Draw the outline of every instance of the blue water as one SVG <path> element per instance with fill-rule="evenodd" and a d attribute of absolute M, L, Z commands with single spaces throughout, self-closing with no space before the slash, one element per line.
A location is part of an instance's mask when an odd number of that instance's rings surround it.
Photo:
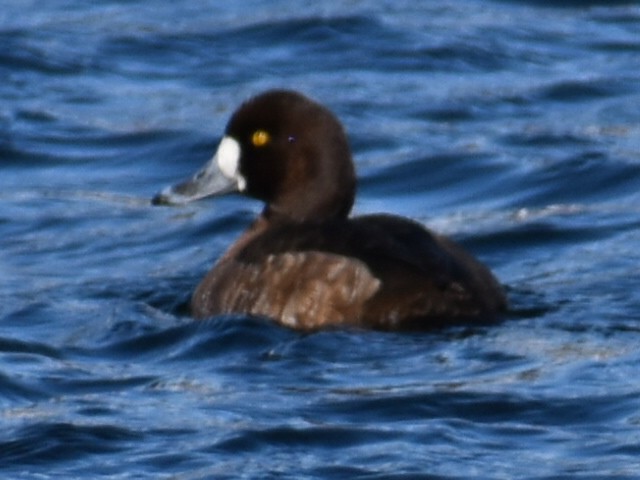
<path fill-rule="evenodd" d="M 4 0 L 0 17 L 0 478 L 292 478 L 536 478 L 640 478 L 640 4 L 628 1 L 324 1 L 169 2 L 105 0 L 101 2 Z M 388 211 L 412 217 L 457 239 L 489 265 L 508 289 L 512 310 L 502 325 L 418 334 L 336 331 L 304 335 L 261 321 L 239 317 L 192 321 L 184 308 L 196 283 L 261 208 L 259 204 L 236 196 L 175 208 L 151 207 L 148 199 L 161 188 L 187 176 L 210 157 L 231 112 L 246 97 L 275 86 L 300 90 L 334 109 L 349 131 L 361 180 L 356 212 Z"/>

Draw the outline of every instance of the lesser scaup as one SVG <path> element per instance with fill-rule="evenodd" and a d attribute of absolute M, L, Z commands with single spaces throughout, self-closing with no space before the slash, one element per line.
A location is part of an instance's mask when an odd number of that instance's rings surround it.
<path fill-rule="evenodd" d="M 356 177 L 347 138 L 341 124 L 329 110 L 299 93 L 273 89 L 246 101 L 231 117 L 215 155 L 192 179 L 164 190 L 153 199 L 154 204 L 178 204 L 213 195 L 237 191 L 265 202 L 264 211 L 232 247 L 223 255 L 198 286 L 191 300 L 192 314 L 198 318 L 234 313 L 268 317 L 286 326 L 303 330 L 340 326 L 351 326 L 381 329 L 427 329 L 459 322 L 492 320 L 507 307 L 502 288 L 488 269 L 450 239 L 431 232 L 418 223 L 401 217 L 383 214 L 349 217 L 356 191 Z"/>

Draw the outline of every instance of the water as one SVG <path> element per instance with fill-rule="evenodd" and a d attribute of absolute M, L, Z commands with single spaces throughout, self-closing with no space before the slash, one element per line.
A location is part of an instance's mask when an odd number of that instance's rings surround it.
<path fill-rule="evenodd" d="M 3 478 L 640 478 L 640 108 L 640 7 L 637 2 L 548 1 L 344 2 L 268 1 L 222 2 L 30 2 L 7 0 L 0 13 L 0 351 L 0 473 Z M 410 216 L 456 238 L 492 267 L 509 292 L 512 310 L 503 325 L 419 334 L 337 331 L 305 335 L 239 316 L 195 322 L 185 314 L 185 304 L 198 280 L 261 208 L 257 203 L 233 197 L 176 208 L 151 207 L 148 199 L 161 188 L 190 174 L 211 156 L 229 114 L 246 97 L 276 85 L 297 89 L 330 106 L 349 130 L 361 181 L 356 212 L 388 211 Z"/>

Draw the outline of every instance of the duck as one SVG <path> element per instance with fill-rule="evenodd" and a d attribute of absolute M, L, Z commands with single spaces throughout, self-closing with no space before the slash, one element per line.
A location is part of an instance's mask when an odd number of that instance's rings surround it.
<path fill-rule="evenodd" d="M 191 315 L 197 319 L 226 315 L 241 315 L 266 318 L 295 330 L 310 331 L 331 328 L 349 328 L 383 330 L 427 330 L 465 323 L 484 323 L 497 321 L 508 307 L 504 289 L 488 268 L 450 238 L 431 231 L 416 221 L 387 213 L 350 216 L 356 194 L 356 173 L 347 136 L 338 118 L 327 107 L 296 91 L 276 88 L 259 94 L 241 104 L 230 117 L 214 156 L 193 177 L 164 189 L 151 199 L 154 205 L 183 205 L 192 201 L 214 196 L 236 193 L 264 202 L 263 210 L 238 239 L 219 259 L 195 289 L 190 301 Z"/>

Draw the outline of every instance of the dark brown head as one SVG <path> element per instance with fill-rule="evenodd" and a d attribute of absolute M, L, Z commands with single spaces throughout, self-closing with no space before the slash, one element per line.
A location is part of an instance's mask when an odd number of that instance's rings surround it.
<path fill-rule="evenodd" d="M 318 221 L 347 216 L 353 204 L 356 186 L 355 174 L 347 139 L 343 129 L 334 115 L 321 105 L 296 92 L 281 90 L 272 90 L 255 97 L 246 102 L 232 115 L 216 153 L 210 162 L 190 180 L 166 190 L 154 199 L 154 203 L 181 203 L 203 197 L 230 191 L 228 180 L 232 181 L 237 191 L 265 202 L 268 213 L 297 222 Z M 227 180 L 221 181 L 219 173 Z"/>

